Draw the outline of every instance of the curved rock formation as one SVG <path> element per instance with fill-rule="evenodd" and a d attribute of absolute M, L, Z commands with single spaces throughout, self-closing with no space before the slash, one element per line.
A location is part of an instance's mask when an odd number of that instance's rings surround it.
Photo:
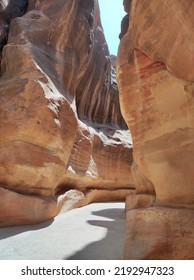
<path fill-rule="evenodd" d="M 11 22 L 8 43 L 4 46 L 2 54 L 0 86 L 0 128 L 1 132 L 0 147 L 0 188 L 2 201 L 0 205 L 0 226 L 39 222 L 57 215 L 61 208 L 65 209 L 88 203 L 95 200 L 125 199 L 126 195 L 133 192 L 133 184 L 130 169 L 132 158 L 132 151 L 129 132 L 120 112 L 117 87 L 114 70 L 111 65 L 107 46 L 101 26 L 98 2 L 89 0 L 60 0 L 56 2 L 49 0 L 29 0 L 27 13 L 22 17 L 16 18 Z M 69 203 L 67 208 L 64 203 Z"/>
<path fill-rule="evenodd" d="M 193 2 L 189 0 L 169 1 L 162 1 L 156 0 L 152 1 L 134 0 L 131 8 L 129 29 L 121 41 L 117 61 L 117 73 L 122 113 L 131 131 L 134 145 L 133 153 L 134 159 L 132 170 L 137 192 L 135 197 L 128 200 L 126 208 L 127 212 L 128 225 L 125 257 L 135 259 L 189 259 L 194 258 L 194 254 L 191 248 L 194 242 L 193 214 L 194 208 L 194 175 L 193 171 L 194 163 L 194 142 L 193 138 L 194 124 L 193 106 L 194 102 L 193 90 L 194 86 L 193 69 L 194 41 L 194 20 L 191 14 Z M 150 194 L 150 199 L 146 196 Z M 152 199 L 154 194 L 156 198 Z"/>

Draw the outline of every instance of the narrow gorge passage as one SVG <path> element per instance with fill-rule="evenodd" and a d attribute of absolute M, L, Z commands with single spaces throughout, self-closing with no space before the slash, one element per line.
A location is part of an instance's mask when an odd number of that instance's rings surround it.
<path fill-rule="evenodd" d="M 2 51 L 0 83 L 0 127 L 1 131 L 0 156 L 0 259 L 62 259 L 114 259 L 122 259 L 124 238 L 124 201 L 128 195 L 134 195 L 135 190 L 131 170 L 133 159 L 133 150 L 130 132 L 121 114 L 116 76 L 116 55 L 110 54 L 101 23 L 98 0 L 29 0 L 28 7 L 23 5 L 27 0 L 0 0 L 0 4 L 7 3 L 9 8 L 2 6 L 2 15 L 15 11 L 16 4 L 21 3 L 20 16 L 14 14 L 6 23 L 7 29 L 2 34 Z M 104 202 L 75 210 L 66 214 L 63 212 L 95 202 Z M 104 204 L 105 201 L 123 201 L 123 203 Z M 116 39 L 120 31 L 120 21 L 117 30 Z M 119 5 L 123 11 L 122 0 Z"/>
<path fill-rule="evenodd" d="M 50 259 L 61 260 L 74 259 L 79 260 L 83 259 L 98 260 L 102 259 L 111 260 L 122 259 L 123 255 L 124 229 L 125 220 L 124 213 L 124 203 L 95 203 L 90 205 L 61 214 L 54 219 L 40 224 L 28 226 L 12 227 L 0 229 L 0 259 L 13 260 L 21 260 L 25 259 L 34 260 L 52 260 Z"/>

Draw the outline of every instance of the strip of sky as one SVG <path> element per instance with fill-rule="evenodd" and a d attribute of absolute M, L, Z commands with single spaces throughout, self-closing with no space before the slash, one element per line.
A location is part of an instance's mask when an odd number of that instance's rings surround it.
<path fill-rule="evenodd" d="M 100 11 L 101 15 L 101 20 L 103 27 L 106 40 L 109 48 L 110 54 L 112 54 L 117 55 L 119 40 L 118 35 L 119 37 L 121 21 L 125 14 L 123 6 L 123 1 L 121 0 L 99 0 Z"/>

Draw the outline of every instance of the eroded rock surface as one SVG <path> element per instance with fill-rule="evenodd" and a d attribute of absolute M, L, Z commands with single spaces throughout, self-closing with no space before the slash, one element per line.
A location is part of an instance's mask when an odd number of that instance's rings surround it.
<path fill-rule="evenodd" d="M 193 171 L 194 163 L 194 139 L 193 135 L 194 127 L 194 99 L 193 92 L 194 88 L 193 77 L 194 20 L 191 14 L 193 2 L 189 0 L 171 1 L 152 1 L 134 0 L 131 7 L 130 18 L 130 23 L 128 31 L 123 37 L 120 44 L 117 60 L 117 73 L 122 113 L 132 133 L 134 149 L 134 161 L 132 167 L 132 172 L 138 195 L 150 195 L 150 201 L 156 196 L 155 202 L 151 205 L 159 208 L 146 208 L 139 210 L 132 210 L 143 203 L 134 203 L 134 200 L 127 199 L 128 219 L 128 232 L 126 242 L 127 246 L 125 258 L 140 259 L 154 258 L 181 259 L 194 258 L 192 250 L 194 228 L 191 222 L 186 223 L 194 213 L 194 175 Z M 177 239 L 173 237 L 176 233 L 176 227 L 180 235 Z M 154 230 L 160 222 L 163 229 Z M 180 242 L 183 231 L 184 233 L 183 243 Z M 141 221 L 137 220 L 137 216 L 141 216 Z M 181 246 L 186 249 L 181 253 Z M 153 245 L 152 238 L 156 238 Z M 167 248 L 171 242 L 172 247 Z M 164 247 L 161 243 L 166 242 Z M 161 219 L 157 220 L 159 215 Z"/>
<path fill-rule="evenodd" d="M 0 181 L 3 203 L 0 204 L 0 226 L 39 222 L 57 215 L 61 208 L 66 209 L 64 202 L 68 200 L 69 208 L 96 200 L 124 199 L 126 195 L 134 192 L 130 168 L 132 161 L 132 152 L 129 132 L 120 112 L 115 72 L 111 64 L 107 46 L 101 26 L 99 9 L 97 1 L 66 0 L 52 1 L 29 0 L 28 11 L 23 17 L 18 17 L 11 21 L 8 43 L 4 46 L 2 54 L 0 86 L 0 128 L 1 132 L 0 149 Z M 66 198 L 66 193 L 73 190 L 78 192 L 78 199 Z"/>
<path fill-rule="evenodd" d="M 193 227 L 194 219 L 193 210 L 158 207 L 150 207 L 147 209 L 136 209 L 127 212 L 127 219 L 126 234 L 124 250 L 124 259 L 133 259 L 140 260 L 138 259 L 159 260 L 189 260 L 194 258 L 193 252 L 194 240 L 194 232 Z"/>

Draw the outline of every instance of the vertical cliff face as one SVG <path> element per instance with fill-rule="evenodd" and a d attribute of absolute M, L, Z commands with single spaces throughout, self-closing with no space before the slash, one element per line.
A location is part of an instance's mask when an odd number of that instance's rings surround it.
<path fill-rule="evenodd" d="M 124 199 L 128 193 L 134 192 L 130 169 L 132 154 L 129 132 L 121 115 L 114 69 L 112 68 L 108 51 L 101 26 L 98 1 L 77 0 L 41 1 L 29 0 L 27 13 L 22 17 L 18 17 L 11 21 L 8 42 L 4 47 L 2 53 L 0 85 L 0 128 L 2 136 L 0 142 L 0 213 L 0 225 L 9 225 L 29 223 L 33 223 L 47 219 L 57 214 L 61 208 L 67 209 L 97 200 Z"/>
<path fill-rule="evenodd" d="M 118 92 L 115 72 L 111 64 L 111 60 L 103 32 L 99 15 L 100 13 L 98 3 L 98 1 L 84 1 L 81 8 L 87 15 L 86 21 L 82 23 L 87 33 L 86 40 L 87 38 L 87 52 L 85 49 L 86 43 L 79 38 L 80 35 L 77 35 L 77 43 L 80 48 L 80 58 L 81 64 L 77 82 L 76 95 L 76 104 L 79 118 L 83 120 L 90 121 L 93 123 L 101 125 L 116 125 L 125 130 L 127 127 L 121 115 L 118 97 Z M 79 30 L 78 25 L 73 29 Z"/>
<path fill-rule="evenodd" d="M 194 4 L 191 0 L 169 1 L 148 1 L 134 0 L 131 7 L 129 28 L 127 33 L 123 36 L 119 49 L 117 69 L 120 98 L 122 113 L 131 131 L 134 145 L 134 159 L 132 171 L 137 191 L 136 195 L 127 199 L 127 218 L 128 228 L 126 236 L 126 246 L 125 257 L 135 259 L 187 259 L 194 258 L 192 247 L 194 243 L 193 214 L 194 203 L 193 170 L 194 163 L 193 112 L 194 97 L 193 99 L 194 79 L 193 75 L 194 21 L 191 12 Z"/>

